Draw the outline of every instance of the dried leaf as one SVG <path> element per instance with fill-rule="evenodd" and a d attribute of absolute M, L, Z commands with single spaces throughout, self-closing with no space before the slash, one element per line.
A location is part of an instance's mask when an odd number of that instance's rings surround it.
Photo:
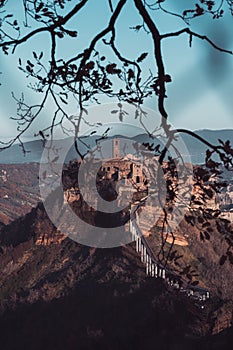
<path fill-rule="evenodd" d="M 146 53 L 143 53 L 138 57 L 137 62 L 140 63 L 141 62 L 147 57 L 148 53 L 144 52 Z"/>

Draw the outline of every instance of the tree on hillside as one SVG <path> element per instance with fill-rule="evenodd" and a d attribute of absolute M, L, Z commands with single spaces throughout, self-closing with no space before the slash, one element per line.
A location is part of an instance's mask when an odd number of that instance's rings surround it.
<path fill-rule="evenodd" d="M 21 13 L 8 9 L 12 1 L 0 0 L 0 9 L 2 18 L 0 24 L 0 47 L 4 55 L 17 55 L 17 50 L 28 43 L 32 51 L 18 57 L 18 68 L 29 80 L 31 89 L 38 95 L 38 103 L 31 105 L 23 95 L 19 98 L 13 95 L 17 103 L 17 113 L 18 133 L 7 143 L 1 143 L 3 149 L 11 146 L 18 140 L 24 149 L 22 137 L 39 117 L 46 105 L 52 102 L 54 106 L 54 112 L 46 127 L 38 131 L 37 135 L 46 140 L 54 131 L 55 127 L 65 128 L 64 122 L 70 123 L 74 132 L 74 142 L 79 153 L 77 142 L 80 130 L 80 125 L 83 121 L 88 122 L 87 106 L 98 104 L 107 101 L 116 101 L 118 108 L 115 112 L 117 120 L 123 121 L 124 111 L 122 103 L 132 104 L 135 108 L 135 118 L 144 118 L 144 105 L 149 98 L 153 98 L 161 117 L 161 127 L 167 139 L 165 148 L 156 150 L 159 157 L 159 163 L 165 167 L 171 178 L 175 178 L 174 159 L 166 159 L 168 150 L 178 135 L 186 133 L 205 144 L 208 148 L 205 160 L 205 167 L 195 167 L 195 183 L 202 191 L 201 198 L 193 195 L 194 205 L 191 212 L 186 215 L 186 220 L 193 226 L 197 221 L 202 228 L 201 239 L 208 239 L 207 221 L 211 218 L 219 218 L 218 211 L 208 209 L 201 205 L 227 184 L 219 180 L 219 164 L 230 170 L 233 164 L 233 150 L 228 140 L 221 141 L 216 146 L 187 129 L 172 129 L 169 120 L 169 112 L 166 107 L 166 91 L 173 78 L 165 70 L 166 58 L 163 54 L 163 44 L 167 39 L 175 40 L 179 37 L 187 35 L 190 47 L 195 39 L 226 55 L 233 55 L 229 48 L 217 44 L 209 37 L 192 30 L 191 22 L 200 17 L 211 17 L 213 21 L 224 20 L 225 12 L 233 13 L 233 1 L 228 0 L 216 1 L 200 0 L 178 12 L 169 10 L 169 0 L 151 1 L 147 0 L 131 0 L 131 7 L 138 15 L 138 23 L 128 29 L 136 34 L 142 33 L 151 40 L 151 47 L 143 53 L 138 45 L 138 56 L 132 59 L 123 53 L 118 42 L 119 21 L 129 0 L 103 0 L 102 4 L 108 7 L 109 16 L 104 27 L 98 30 L 91 39 L 85 42 L 85 47 L 75 51 L 75 44 L 86 39 L 79 37 L 79 20 L 90 1 L 86 0 L 75 1 L 69 0 L 22 0 Z M 167 18 L 176 17 L 180 19 L 181 29 L 171 32 L 161 33 L 157 20 L 157 13 L 163 13 Z M 74 48 L 69 57 L 61 55 L 61 47 L 68 40 Z M 168 203 L 175 200 L 177 188 L 168 185 Z M 154 64 L 147 77 L 146 60 L 150 54 Z M 70 114 L 68 106 L 72 101 L 76 103 L 77 112 L 75 116 Z M 227 221 L 220 221 L 219 230 L 231 232 Z M 47 40 L 44 50 L 37 50 L 40 38 Z M 232 237 L 228 234 L 229 249 L 227 257 L 231 257 Z M 167 206 L 164 210 L 164 224 L 167 219 Z M 144 146 L 153 149 L 153 140 L 150 144 Z M 209 179 L 216 178 L 210 185 Z M 98 13 L 94 18 L 98 23 Z M 162 254 L 161 259 L 167 260 Z"/>

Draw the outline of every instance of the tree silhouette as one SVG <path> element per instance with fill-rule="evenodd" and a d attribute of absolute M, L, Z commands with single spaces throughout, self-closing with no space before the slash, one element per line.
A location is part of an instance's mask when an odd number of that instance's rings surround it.
<path fill-rule="evenodd" d="M 127 0 L 114 1 L 110 0 L 103 1 L 109 6 L 109 17 L 106 25 L 93 36 L 90 41 L 85 43 L 85 48 L 76 51 L 67 58 L 62 58 L 58 52 L 63 42 L 71 39 L 78 40 L 78 21 L 89 1 L 85 0 L 76 1 L 64 0 L 22 0 L 22 14 L 8 10 L 8 0 L 1 0 L 0 5 L 2 18 L 0 24 L 0 46 L 4 55 L 16 55 L 18 48 L 31 41 L 35 44 L 34 48 L 19 59 L 18 67 L 26 76 L 29 80 L 31 89 L 40 96 L 40 102 L 32 105 L 25 100 L 24 94 L 19 98 L 13 95 L 17 103 L 17 116 L 14 118 L 18 124 L 18 133 L 7 143 L 1 142 L 2 149 L 9 148 L 18 140 L 25 152 L 22 136 L 30 129 L 47 104 L 54 103 L 54 112 L 46 127 L 38 131 L 36 135 L 41 137 L 43 141 L 50 137 L 57 126 L 63 128 L 64 134 L 67 130 L 63 122 L 69 122 L 74 132 L 74 141 L 77 151 L 81 156 L 77 142 L 80 130 L 80 124 L 84 120 L 88 123 L 87 106 L 111 100 L 118 102 L 118 109 L 114 112 L 121 122 L 124 118 L 123 102 L 131 104 L 135 107 L 135 116 L 143 120 L 144 112 L 143 107 L 148 98 L 152 97 L 157 100 L 157 107 L 161 117 L 161 127 L 167 139 L 166 146 L 160 149 L 154 143 L 143 145 L 149 149 L 153 149 L 159 158 L 159 162 L 170 179 L 175 179 L 174 160 L 167 158 L 169 148 L 178 135 L 185 133 L 200 141 L 208 147 L 205 160 L 205 166 L 197 166 L 194 171 L 196 191 L 193 195 L 192 202 L 190 209 L 185 218 L 188 223 L 201 226 L 200 236 L 202 240 L 209 239 L 210 231 L 208 222 L 213 219 L 218 220 L 218 229 L 225 235 L 229 245 L 228 254 L 220 260 L 221 265 L 227 258 L 231 259 L 231 251 L 233 244 L 231 233 L 230 223 L 220 218 L 220 212 L 206 207 L 205 203 L 227 185 L 220 179 L 222 166 L 232 171 L 233 159 L 233 150 L 228 140 L 219 140 L 219 144 L 214 145 L 193 132 L 182 128 L 173 130 L 169 122 L 169 114 L 166 107 L 166 88 L 173 78 L 166 72 L 165 65 L 166 58 L 162 52 L 163 42 L 169 38 L 173 40 L 182 35 L 188 35 L 190 48 L 194 39 L 203 41 L 203 45 L 208 45 L 224 54 L 233 55 L 232 51 L 227 48 L 219 46 L 208 36 L 193 31 L 189 25 L 194 18 L 202 16 L 211 16 L 213 21 L 224 17 L 226 8 L 232 15 L 233 11 L 233 1 L 228 0 L 216 1 L 207 1 L 201 0 L 191 6 L 178 13 L 168 11 L 167 0 L 159 0 L 155 2 L 140 0 L 131 0 L 132 8 L 138 12 L 139 23 L 128 29 L 136 33 L 144 31 L 151 39 L 153 64 L 155 68 L 146 76 L 145 61 L 150 52 L 139 52 L 138 57 L 132 60 L 122 53 L 118 46 L 117 34 L 118 30 L 118 22 L 124 10 Z M 156 11 L 160 11 L 169 16 L 179 17 L 184 26 L 179 31 L 161 33 L 156 20 Z M 167 222 L 168 209 L 175 200 L 177 193 L 176 185 L 172 187 L 168 182 L 169 191 L 163 221 Z M 49 39 L 49 51 L 38 51 L 36 46 L 40 37 L 45 34 Z M 68 107 L 72 98 L 77 103 L 77 115 L 70 115 Z M 160 259 L 166 262 L 168 258 L 164 254 L 160 255 Z M 209 182 L 211 177 L 215 181 Z"/>

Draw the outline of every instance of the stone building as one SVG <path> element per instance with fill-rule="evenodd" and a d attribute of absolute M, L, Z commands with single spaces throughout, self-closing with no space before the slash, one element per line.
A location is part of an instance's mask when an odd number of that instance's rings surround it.
<path fill-rule="evenodd" d="M 112 153 L 113 159 L 117 159 L 120 158 L 120 139 L 118 138 L 114 138 L 112 142 Z"/>
<path fill-rule="evenodd" d="M 142 191 L 146 190 L 147 186 L 147 179 L 143 170 L 143 166 L 139 160 L 131 154 L 129 154 L 123 157 L 121 155 L 120 148 L 121 146 L 119 137 L 112 140 L 112 158 L 106 159 L 102 162 L 99 160 L 93 160 L 101 164 L 98 174 L 97 186 L 104 180 L 114 181 L 119 184 L 118 189 L 120 194 L 126 187 L 133 192 L 136 191 Z M 76 186 L 69 186 L 64 192 L 64 203 L 76 201 L 80 199 L 80 190 L 82 193 L 82 189 L 75 185 Z M 96 187 L 93 189 L 89 188 L 89 193 L 86 194 L 86 199 L 91 203 L 96 205 L 96 201 L 98 196 L 96 196 Z M 73 166 L 65 173 L 67 174 L 73 171 L 78 172 L 78 168 L 80 164 L 70 164 Z M 97 174 L 87 173 L 85 177 L 84 183 L 88 183 L 90 177 L 96 176 Z"/>
<path fill-rule="evenodd" d="M 110 179 L 116 180 L 116 181 L 120 180 L 124 180 L 124 184 L 130 186 L 134 185 L 138 188 L 145 189 L 146 179 L 145 174 L 143 171 L 143 166 L 139 160 L 131 154 L 121 157 L 120 148 L 120 139 L 115 137 L 112 141 L 112 158 L 105 160 L 102 165 L 101 170 L 103 173 L 105 178 Z"/>

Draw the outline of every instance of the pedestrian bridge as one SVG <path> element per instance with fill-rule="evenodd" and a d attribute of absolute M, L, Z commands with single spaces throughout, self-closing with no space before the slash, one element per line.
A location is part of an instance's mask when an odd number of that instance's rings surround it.
<path fill-rule="evenodd" d="M 132 235 L 132 241 L 136 241 L 136 251 L 140 254 L 141 260 L 145 265 L 147 275 L 156 278 L 161 278 L 165 280 L 168 284 L 170 286 L 180 291 L 195 300 L 204 301 L 210 298 L 210 292 L 206 289 L 195 286 L 193 286 L 179 276 L 171 272 L 167 267 L 163 267 L 156 258 L 153 252 L 143 234 L 138 224 L 138 220 L 137 219 L 138 215 L 136 211 L 132 214 L 131 214 L 129 226 L 130 226 L 130 231 Z"/>

